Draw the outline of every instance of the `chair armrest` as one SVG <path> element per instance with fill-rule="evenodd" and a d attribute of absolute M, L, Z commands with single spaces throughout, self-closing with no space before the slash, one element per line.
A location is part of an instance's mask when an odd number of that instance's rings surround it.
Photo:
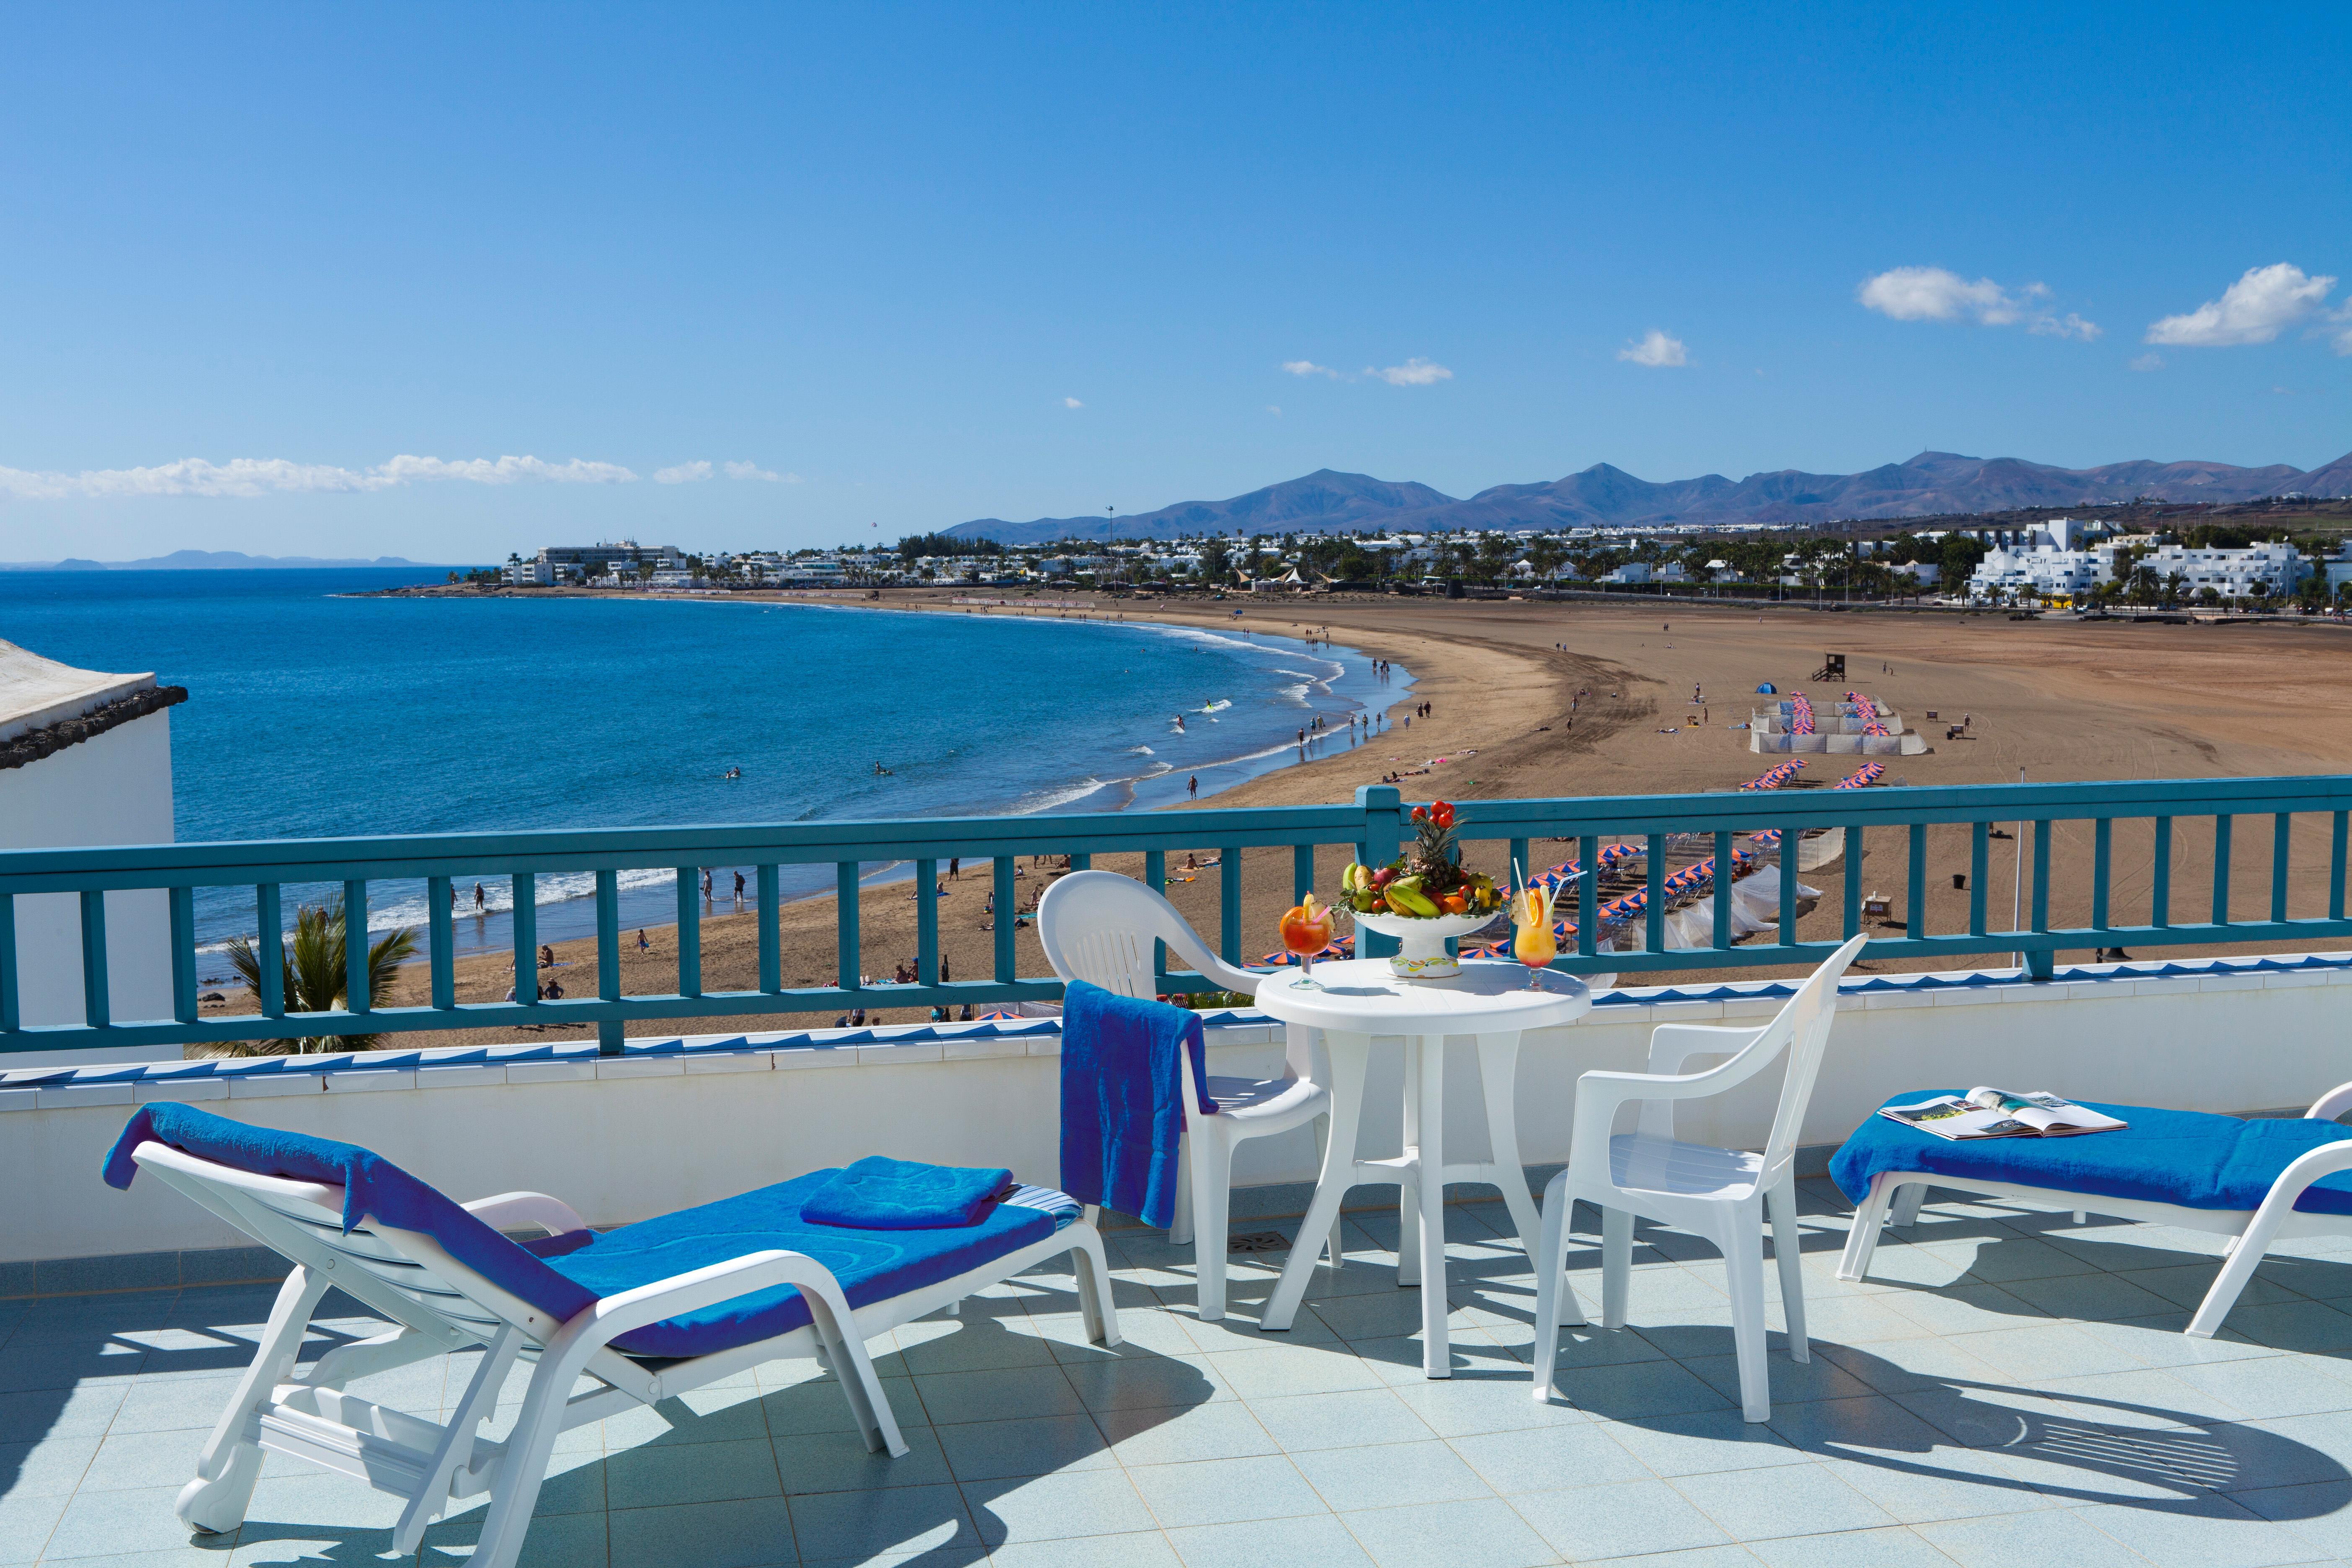
<path fill-rule="evenodd" d="M 1654 1027 L 1649 1048 L 1647 1072 L 1653 1075 L 1680 1073 L 1685 1061 L 1693 1054 L 1738 1054 L 1764 1032 L 1769 1023 L 1750 1027 L 1668 1024 Z"/>
<path fill-rule="evenodd" d="M 1728 1085 L 1722 1080 L 1727 1069 L 1737 1065 L 1737 1060 L 1703 1072 L 1686 1075 L 1661 1075 L 1596 1069 L 1581 1074 L 1578 1083 L 1570 1158 L 1573 1163 L 1587 1148 L 1594 1152 L 1591 1157 L 1604 1160 L 1616 1113 L 1626 1102 L 1665 1101 L 1709 1097 Z M 1652 1123 L 1645 1110 L 1643 1131 L 1671 1137 L 1671 1111 L 1665 1113 L 1663 1127 Z"/>
<path fill-rule="evenodd" d="M 463 1204 L 464 1210 L 500 1231 L 533 1225 L 550 1235 L 561 1235 L 590 1228 L 577 1213 L 560 1200 L 547 1194 L 531 1192 L 513 1192 Z"/>
<path fill-rule="evenodd" d="M 2352 1083 L 2346 1083 L 2334 1088 L 2317 1100 L 2305 1113 L 2305 1120 L 2336 1121 L 2348 1110 L 2352 1110 Z"/>
<path fill-rule="evenodd" d="M 591 1309 L 602 1340 L 606 1341 L 646 1325 L 743 1296 L 788 1284 L 807 1288 L 831 1304 L 845 1301 L 833 1272 L 807 1254 L 770 1248 L 640 1286 L 598 1300 Z"/>

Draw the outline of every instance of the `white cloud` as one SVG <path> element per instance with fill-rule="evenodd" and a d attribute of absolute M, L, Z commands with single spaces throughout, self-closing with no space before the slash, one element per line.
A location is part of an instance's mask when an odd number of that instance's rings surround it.
<path fill-rule="evenodd" d="M 26 499 L 115 499 L 158 496 L 250 498 L 275 493 L 375 492 L 419 481 L 453 480 L 498 485 L 529 480 L 561 483 L 626 483 L 639 477 L 620 465 L 576 459 L 558 464 L 529 456 L 454 460 L 403 454 L 367 470 L 274 459 L 236 458 L 222 465 L 200 458 L 185 458 L 157 466 L 68 473 L 0 468 L 0 494 Z"/>
<path fill-rule="evenodd" d="M 1899 267 L 1867 279 L 1857 291 L 1857 300 L 1865 308 L 1899 321 L 1972 321 L 1987 326 L 2025 325 L 2030 332 L 2090 342 L 2101 335 L 2102 328 L 2075 313 L 2058 314 L 2045 304 L 2052 291 L 2038 281 L 2011 291 L 1985 277 L 1972 282 L 1940 267 Z"/>
<path fill-rule="evenodd" d="M 1271 414 L 1278 416 L 1282 415 L 1282 408 L 1278 405 L 1266 405 L 1267 411 Z"/>
<path fill-rule="evenodd" d="M 2161 318 L 2147 329 L 2146 342 L 2178 346 L 2230 346 L 2267 342 L 2318 308 L 2336 280 L 2333 276 L 2311 276 L 2284 262 L 2249 269 L 2217 300 L 2207 301 L 2191 312 Z"/>
<path fill-rule="evenodd" d="M 1420 357 L 1412 357 L 1402 364 L 1379 369 L 1367 367 L 1364 374 L 1396 386 L 1412 386 L 1430 385 L 1453 378 L 1454 374 L 1450 369 Z"/>
<path fill-rule="evenodd" d="M 2352 356 L 2352 301 L 2326 318 L 2332 323 L 2342 323 L 2341 329 L 2330 340 L 2332 349 L 2338 355 Z"/>
<path fill-rule="evenodd" d="M 2161 356 L 2152 352 L 2134 358 L 2129 363 L 2129 369 L 2137 372 L 2152 372 L 2163 369 L 2165 363 Z"/>
<path fill-rule="evenodd" d="M 1654 328 L 1640 341 L 1619 351 L 1616 356 L 1618 360 L 1649 367 L 1678 367 L 1687 364 L 1686 348 L 1683 342 Z"/>
<path fill-rule="evenodd" d="M 753 480 L 768 482 L 797 483 L 803 482 L 796 473 L 780 473 L 761 468 L 754 463 L 748 461 L 728 461 L 722 467 L 729 478 L 740 480 Z"/>
<path fill-rule="evenodd" d="M 1283 362 L 1281 368 L 1286 372 L 1297 376 L 1319 375 L 1335 380 L 1343 379 L 1341 373 L 1330 367 L 1318 364 L 1308 359 Z"/>
<path fill-rule="evenodd" d="M 708 480 L 713 477 L 714 469 L 712 463 L 708 460 L 694 460 L 683 464 L 657 469 L 652 477 L 656 483 L 669 485 L 697 482 Z"/>
<path fill-rule="evenodd" d="M 1066 396 L 1063 400 L 1065 407 L 1070 409 L 1079 409 L 1085 406 L 1082 401 L 1073 397 Z"/>

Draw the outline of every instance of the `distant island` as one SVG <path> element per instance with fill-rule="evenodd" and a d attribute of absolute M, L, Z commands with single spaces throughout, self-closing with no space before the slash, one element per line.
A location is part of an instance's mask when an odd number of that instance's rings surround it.
<path fill-rule="evenodd" d="M 372 559 L 256 556 L 235 551 L 215 552 L 182 550 L 164 555 L 119 562 L 103 562 L 77 558 L 50 562 L 0 562 L 0 571 L 113 571 L 362 568 L 452 570 L 459 563 L 420 563 L 390 555 Z"/>
<path fill-rule="evenodd" d="M 944 531 L 952 538 L 1024 544 L 1070 539 L 1146 539 L 1212 534 L 1679 526 L 1697 530 L 1745 524 L 1794 524 L 1983 513 L 2016 509 L 2116 505 L 2144 497 L 2169 502 L 2237 503 L 2276 496 L 2337 497 L 2352 494 L 2352 453 L 2308 472 L 2282 464 L 2252 468 L 2205 461 L 2129 461 L 2075 470 L 2012 458 L 1989 459 L 1928 450 L 1901 463 L 1843 476 L 1783 470 L 1754 474 L 1736 481 L 1717 474 L 1661 483 L 1644 480 L 1603 463 L 1551 482 L 1497 485 L 1459 500 L 1424 485 L 1326 469 L 1223 500 L 1183 502 L 1137 514 L 968 521 Z"/>

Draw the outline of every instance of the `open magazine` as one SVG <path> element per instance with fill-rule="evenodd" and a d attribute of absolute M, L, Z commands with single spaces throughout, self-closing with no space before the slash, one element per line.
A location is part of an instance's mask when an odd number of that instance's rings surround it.
<path fill-rule="evenodd" d="M 2064 1137 L 2123 1129 L 2126 1122 L 2042 1091 L 2017 1094 L 1990 1087 L 1979 1087 L 1959 1097 L 1943 1096 L 1912 1105 L 1883 1107 L 1877 1113 L 1950 1141 L 2009 1137 Z"/>

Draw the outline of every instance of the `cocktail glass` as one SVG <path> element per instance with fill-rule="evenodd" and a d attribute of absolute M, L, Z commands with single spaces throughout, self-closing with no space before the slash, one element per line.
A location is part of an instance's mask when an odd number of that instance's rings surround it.
<path fill-rule="evenodd" d="M 1330 945 L 1333 932 L 1333 915 L 1329 906 L 1321 906 L 1319 920 L 1308 921 L 1294 914 L 1283 920 L 1281 934 L 1286 950 L 1298 958 L 1302 974 L 1298 989 L 1323 989 L 1312 975 L 1315 957 Z"/>
<path fill-rule="evenodd" d="M 1551 921 L 1551 902 L 1539 889 L 1525 889 L 1513 900 L 1516 922 L 1513 955 L 1529 970 L 1527 990 L 1545 990 L 1539 977 L 1557 955 L 1558 948 Z"/>

